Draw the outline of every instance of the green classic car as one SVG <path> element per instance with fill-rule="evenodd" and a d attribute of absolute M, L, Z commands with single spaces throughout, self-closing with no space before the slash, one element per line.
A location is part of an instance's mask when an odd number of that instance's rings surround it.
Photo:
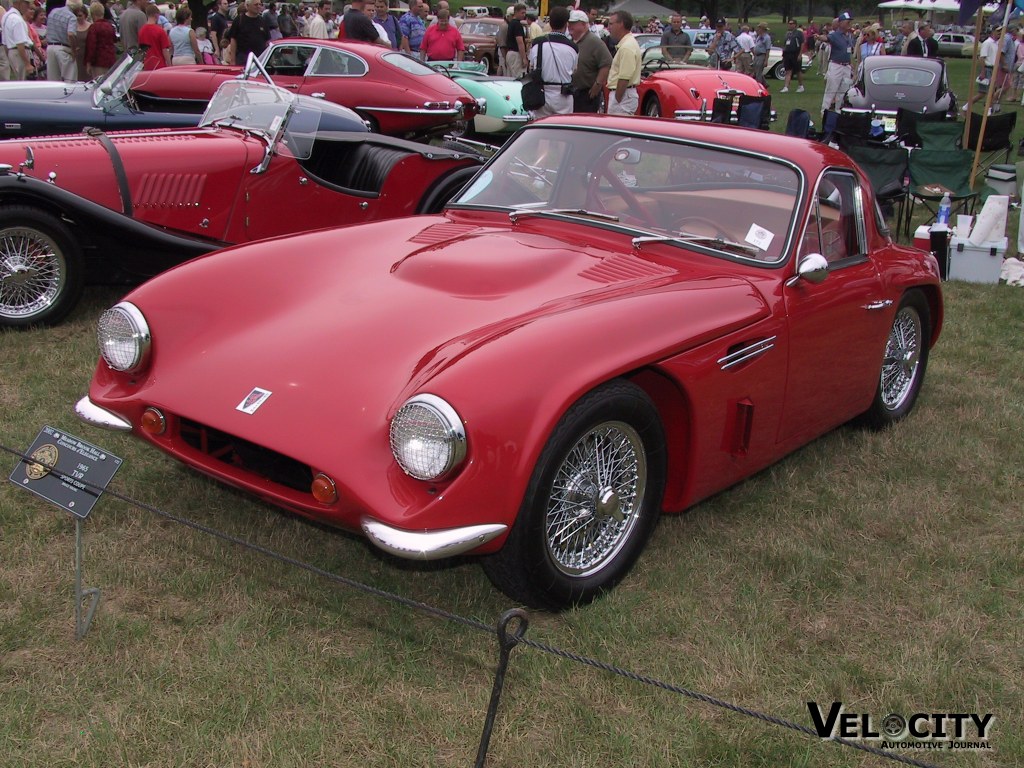
<path fill-rule="evenodd" d="M 481 104 L 480 111 L 472 118 L 471 131 L 478 134 L 509 135 L 531 120 L 529 113 L 523 106 L 521 95 L 522 81 L 512 78 L 488 75 L 484 62 L 468 61 L 433 61 L 429 64 L 435 69 L 448 75 Z"/>

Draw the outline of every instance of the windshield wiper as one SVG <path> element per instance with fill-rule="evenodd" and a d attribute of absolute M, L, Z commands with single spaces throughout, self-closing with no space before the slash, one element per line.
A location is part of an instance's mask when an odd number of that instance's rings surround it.
<path fill-rule="evenodd" d="M 513 222 L 517 221 L 519 217 L 541 215 L 571 215 L 582 216 L 617 222 L 620 218 L 615 215 L 581 209 L 567 209 L 545 209 L 523 210 L 517 210 L 509 212 L 509 219 Z"/>
<path fill-rule="evenodd" d="M 645 243 L 660 242 L 673 242 L 688 245 L 708 245 L 722 250 L 727 249 L 734 249 L 755 257 L 759 254 L 759 249 L 749 245 L 728 240 L 718 237 L 682 233 L 678 235 L 659 235 L 641 236 L 633 238 L 632 243 L 634 249 Z"/>
<path fill-rule="evenodd" d="M 213 124 L 217 126 L 231 127 L 235 127 L 235 121 L 241 122 L 242 118 L 236 115 L 229 115 L 215 120 Z"/>

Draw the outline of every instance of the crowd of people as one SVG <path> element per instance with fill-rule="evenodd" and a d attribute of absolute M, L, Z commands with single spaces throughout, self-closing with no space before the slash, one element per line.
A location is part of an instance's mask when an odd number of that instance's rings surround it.
<path fill-rule="evenodd" d="M 45 79 L 71 81 L 92 79 L 108 71 L 120 51 L 146 44 L 145 68 L 202 63 L 242 64 L 250 52 L 258 54 L 273 40 L 284 37 L 354 40 L 399 50 L 427 61 L 464 59 L 467 49 L 457 22 L 477 14 L 451 10 L 447 0 L 438 0 L 432 9 L 424 0 L 411 0 L 405 13 L 396 13 L 386 0 L 351 0 L 339 14 L 332 0 L 296 3 L 241 0 L 235 8 L 226 0 L 215 0 L 204 26 L 195 24 L 188 3 L 158 5 L 152 0 L 46 0 L 0 0 L 0 80 Z M 870 21 L 859 24 L 846 12 L 820 26 L 810 17 L 805 24 L 791 18 L 776 41 L 766 23 L 752 25 L 702 17 L 694 29 L 683 14 L 674 14 L 665 22 L 655 16 L 644 21 L 622 11 L 601 19 L 597 11 L 555 6 L 543 21 L 523 3 L 508 7 L 498 29 L 495 54 L 498 73 L 518 79 L 539 68 L 547 99 L 539 115 L 559 111 L 633 111 L 640 74 L 641 53 L 636 34 L 661 34 L 662 56 L 672 62 L 689 62 L 697 33 L 703 33 L 711 67 L 744 72 L 764 84 L 767 60 L 773 46 L 781 46 L 785 80 L 780 92 L 787 93 L 796 77 L 796 92 L 804 92 L 803 56 L 812 56 L 826 85 L 821 109 L 838 108 L 863 59 L 883 53 L 925 57 L 939 56 L 931 23 L 903 21 L 891 32 Z M 981 45 L 979 57 L 984 66 L 975 96 L 963 107 L 968 109 L 992 87 L 996 110 L 1001 100 L 1016 101 L 1024 93 L 1024 33 L 994 28 Z M 610 93 L 607 106 L 601 102 L 606 86 Z"/>

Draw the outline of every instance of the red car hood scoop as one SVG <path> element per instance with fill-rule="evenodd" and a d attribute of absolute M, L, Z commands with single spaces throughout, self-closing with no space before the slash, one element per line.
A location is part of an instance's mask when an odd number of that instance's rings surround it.
<path fill-rule="evenodd" d="M 533 233 L 488 229 L 455 224 L 441 224 L 426 228 L 408 241 L 412 243 L 428 243 L 426 247 L 412 251 L 392 267 L 393 276 L 405 282 L 464 298 L 499 298 L 542 284 L 552 286 L 551 298 L 594 290 L 594 282 L 606 285 L 663 278 L 675 274 L 676 270 L 629 255 L 612 254 L 605 250 Z"/>

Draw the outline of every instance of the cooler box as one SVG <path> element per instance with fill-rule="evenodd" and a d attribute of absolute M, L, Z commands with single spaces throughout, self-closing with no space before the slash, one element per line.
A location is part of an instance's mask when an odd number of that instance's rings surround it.
<path fill-rule="evenodd" d="M 978 246 L 971 245 L 967 239 L 953 236 L 950 241 L 948 279 L 980 283 L 998 283 L 1003 260 L 1007 249 L 1008 240 L 1005 236 L 999 240 L 989 241 Z"/>
<path fill-rule="evenodd" d="M 1018 191 L 1016 175 L 1016 166 L 1012 164 L 995 164 L 990 167 L 986 173 L 985 181 L 986 185 L 992 188 L 997 194 L 1005 195 L 1015 199 L 1018 195 Z"/>

